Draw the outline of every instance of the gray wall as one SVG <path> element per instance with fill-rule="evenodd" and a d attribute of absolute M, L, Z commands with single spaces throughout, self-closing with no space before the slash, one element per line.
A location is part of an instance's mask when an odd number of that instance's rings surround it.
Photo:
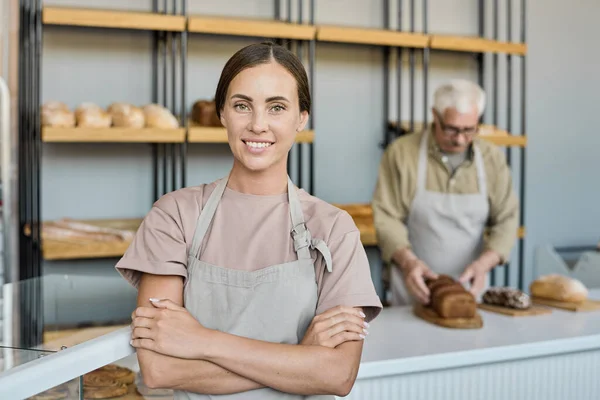
<path fill-rule="evenodd" d="M 529 0 L 528 25 L 529 53 L 527 71 L 529 149 L 527 167 L 526 223 L 527 227 L 526 260 L 529 281 L 535 246 L 551 242 L 557 245 L 591 243 L 598 239 L 599 213 L 591 207 L 598 204 L 598 191 L 593 184 L 598 165 L 596 154 L 600 136 L 593 133 L 595 97 L 599 81 L 593 73 L 600 60 L 592 39 L 600 33 L 592 17 L 600 12 L 600 4 L 583 0 L 578 7 L 569 7 L 560 0 Z M 316 195 L 327 201 L 343 203 L 368 202 L 372 196 L 380 155 L 382 104 L 382 51 L 373 47 L 317 43 L 315 100 L 316 144 Z M 95 145 L 45 144 L 43 159 L 43 218 L 101 218 L 143 216 L 151 205 L 151 170 L 150 147 L 143 144 Z M 84 101 L 93 101 L 105 106 L 114 101 L 128 101 L 141 104 L 151 101 L 150 38 L 148 33 L 49 27 L 44 35 L 43 100 L 60 99 L 73 107 Z M 188 108 L 196 99 L 212 97 L 222 67 L 229 56 L 250 40 L 192 35 L 189 44 Z M 470 35 L 477 33 L 477 2 L 470 0 L 430 1 L 429 28 L 431 32 Z M 382 1 L 318 0 L 317 23 L 380 27 Z M 190 145 L 188 186 L 210 181 L 226 174 L 232 162 L 227 145 Z M 428 99 L 438 83 L 453 77 L 477 79 L 475 59 L 469 55 L 434 52 L 431 56 Z M 228 10 L 222 10 L 221 2 L 189 2 L 193 13 L 272 18 L 272 1 L 236 1 L 228 1 Z M 72 273 L 113 274 L 114 259 L 70 262 L 49 262 L 45 264 L 45 273 Z M 514 60 L 513 131 L 520 133 L 518 60 Z M 422 76 L 418 67 L 414 113 L 419 120 L 423 116 Z M 519 2 L 514 1 L 513 40 L 520 38 L 518 19 Z M 48 0 L 46 4 L 90 6 L 83 0 Z M 150 1 L 138 0 L 128 2 L 131 9 L 148 10 Z M 516 189 L 519 184 L 519 149 L 514 149 Z M 102 1 L 102 7 L 126 8 L 119 0 Z M 369 251 L 374 274 L 379 264 L 376 251 Z M 498 113 L 501 127 L 507 128 L 505 106 Z M 506 76 L 506 57 L 500 56 L 499 75 Z M 409 58 L 405 55 L 404 82 L 407 90 Z M 499 97 L 502 105 L 506 97 L 506 85 L 501 83 Z M 500 20 L 500 37 L 505 38 L 506 21 Z M 421 30 L 420 6 L 418 6 L 416 30 Z M 565 20 L 578 22 L 563 30 Z M 396 114 L 393 99 L 389 108 L 393 118 Z M 402 95 L 405 106 L 409 100 L 407 91 Z M 405 107 L 402 117 L 409 118 L 409 109 Z M 404 29 L 409 26 L 406 14 Z M 491 85 L 491 74 L 485 80 Z"/>

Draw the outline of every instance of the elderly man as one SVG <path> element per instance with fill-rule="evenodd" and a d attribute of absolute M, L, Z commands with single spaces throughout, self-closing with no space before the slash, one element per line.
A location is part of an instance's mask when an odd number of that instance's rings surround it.
<path fill-rule="evenodd" d="M 391 305 L 411 304 L 416 300 L 424 304 L 429 303 L 429 293 L 423 278 L 446 274 L 462 281 L 477 298 L 486 287 L 488 273 L 497 265 L 506 263 L 516 239 L 519 214 L 518 201 L 513 189 L 511 175 L 502 152 L 493 143 L 477 138 L 479 120 L 485 108 L 485 93 L 479 86 L 469 81 L 457 80 L 439 87 L 434 94 L 433 121 L 432 126 L 419 133 L 412 133 L 396 139 L 386 150 L 381 161 L 378 179 L 372 202 L 375 226 L 383 261 L 390 265 Z M 485 227 L 490 230 L 484 241 Z"/>

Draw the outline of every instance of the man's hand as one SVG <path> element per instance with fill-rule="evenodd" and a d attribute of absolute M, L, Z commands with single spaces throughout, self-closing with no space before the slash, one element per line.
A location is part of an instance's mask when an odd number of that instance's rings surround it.
<path fill-rule="evenodd" d="M 484 288 L 487 274 L 496 266 L 500 263 L 501 257 L 496 253 L 490 250 L 485 252 L 476 260 L 468 266 L 466 268 L 463 273 L 459 278 L 459 282 L 464 283 L 470 283 L 470 287 L 469 292 L 476 297 L 481 293 Z"/>
<path fill-rule="evenodd" d="M 430 300 L 430 292 L 425 282 L 425 278 L 437 279 L 437 275 L 432 271 L 429 268 L 424 262 L 417 258 L 414 258 L 407 261 L 400 267 L 403 277 L 405 285 L 409 292 L 419 301 L 423 304 L 428 304 Z"/>
<path fill-rule="evenodd" d="M 203 355 L 194 353 L 207 344 L 201 339 L 206 336 L 208 329 L 204 327 L 184 308 L 167 299 L 152 301 L 151 302 L 154 307 L 139 307 L 132 313 L 132 336 L 131 345 L 136 348 L 142 348 L 169 356 L 187 359 L 201 359 Z"/>
<path fill-rule="evenodd" d="M 358 309 L 351 307 L 337 306 L 314 317 L 300 344 L 305 345 L 319 345 L 325 347 L 334 348 L 345 342 L 363 340 L 368 333 L 366 329 L 369 325 L 364 321 L 365 315 Z"/>

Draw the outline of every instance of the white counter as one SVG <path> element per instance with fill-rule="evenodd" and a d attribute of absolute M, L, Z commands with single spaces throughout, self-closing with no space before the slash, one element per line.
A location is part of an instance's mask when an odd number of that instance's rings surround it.
<path fill-rule="evenodd" d="M 474 330 L 448 329 L 431 324 L 414 316 L 410 307 L 385 308 L 369 329 L 370 333 L 366 340 L 357 382 L 353 391 L 348 398 L 407 399 L 419 398 L 428 399 L 525 399 L 600 399 L 600 311 L 588 312 L 571 312 L 554 309 L 551 314 L 523 317 L 513 317 L 480 310 L 483 320 L 483 328 Z M 600 289 L 590 291 L 590 298 L 600 299 Z M 578 395 L 570 397 L 578 389 Z"/>
<path fill-rule="evenodd" d="M 552 314 L 524 317 L 511 317 L 480 310 L 484 323 L 483 329 L 474 330 L 458 330 L 439 327 L 417 318 L 408 307 L 386 308 L 370 327 L 356 384 L 348 399 L 414 399 L 435 400 L 439 399 L 532 400 L 600 400 L 600 311 L 575 313 L 553 309 Z M 0 398 L 22 398 L 35 394 L 104 365 L 121 360 L 135 353 L 129 345 L 129 327 L 111 333 L 12 369 L 0 375 Z M 593 290 L 590 297 L 600 299 L 600 290 Z"/>

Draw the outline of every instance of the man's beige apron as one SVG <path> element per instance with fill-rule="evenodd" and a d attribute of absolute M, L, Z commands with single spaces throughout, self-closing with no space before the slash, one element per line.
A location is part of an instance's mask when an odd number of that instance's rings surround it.
<path fill-rule="evenodd" d="M 297 344 L 301 341 L 316 311 L 318 297 L 314 263 L 309 249 L 317 249 L 323 256 L 330 273 L 332 265 L 331 255 L 325 243 L 321 240 L 312 238 L 304 223 L 304 218 L 295 187 L 288 177 L 288 196 L 293 238 L 298 260 L 251 271 L 231 269 L 209 264 L 200 260 L 201 246 L 210 226 L 229 179 L 220 180 L 198 218 L 192 245 L 188 259 L 188 278 L 184 291 L 184 304 L 187 310 L 205 327 L 249 338 L 276 343 Z M 269 388 L 265 388 L 232 395 L 204 395 L 176 390 L 174 399 L 266 399 L 333 399 L 333 396 L 318 396 L 308 397 L 283 393 Z M 245 251 L 242 243 L 222 243 L 222 251 Z M 283 232 L 273 232 L 273 236 L 287 233 Z"/>
<path fill-rule="evenodd" d="M 473 146 L 479 192 L 474 194 L 450 194 L 426 190 L 426 184 L 428 157 L 428 144 L 429 130 L 423 133 L 419 151 L 416 193 L 408 217 L 407 224 L 409 239 L 414 253 L 420 259 L 433 271 L 438 274 L 447 274 L 457 279 L 468 265 L 479 257 L 483 248 L 483 235 L 489 212 L 484 164 L 480 151 L 476 145 Z M 415 300 L 407 290 L 398 267 L 391 265 L 391 305 L 404 305 L 413 304 Z"/>

